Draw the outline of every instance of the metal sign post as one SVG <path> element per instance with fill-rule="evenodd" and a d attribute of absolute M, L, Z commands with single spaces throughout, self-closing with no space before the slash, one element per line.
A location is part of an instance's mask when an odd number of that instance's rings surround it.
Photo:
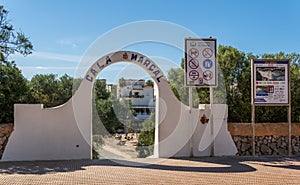
<path fill-rule="evenodd" d="M 192 111 L 192 89 L 193 88 L 189 87 L 189 107 L 190 111 L 189 109 L 190 115 Z M 193 139 L 191 135 L 190 139 L 189 144 L 190 142 L 190 157 L 193 157 Z M 193 126 L 191 123 L 190 125 L 190 130 L 191 134 L 193 130 Z"/>
<path fill-rule="evenodd" d="M 192 87 L 199 87 L 210 88 L 210 102 L 211 114 L 209 124 L 210 122 L 211 134 L 210 132 L 211 138 L 211 156 L 214 156 L 214 130 L 212 110 L 213 104 L 213 87 L 217 87 L 217 60 L 216 62 L 217 54 L 216 56 L 217 47 L 216 38 L 186 38 L 185 41 L 185 86 L 189 87 L 189 100 L 190 112 L 192 108 Z M 192 137 L 190 143 L 191 153 L 191 157 L 193 154 L 193 148 Z"/>
<path fill-rule="evenodd" d="M 213 89 L 214 88 L 210 87 L 210 104 L 211 114 L 210 118 L 211 130 L 211 156 L 214 156 L 214 130 L 213 115 Z"/>

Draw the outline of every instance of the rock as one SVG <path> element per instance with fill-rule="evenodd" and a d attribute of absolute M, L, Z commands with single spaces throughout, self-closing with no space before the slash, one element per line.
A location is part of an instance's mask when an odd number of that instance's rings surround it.
<path fill-rule="evenodd" d="M 279 139 L 277 141 L 277 147 L 280 147 L 282 145 L 282 141 L 283 140 Z"/>
<path fill-rule="evenodd" d="M 243 142 L 250 142 L 247 140 L 249 139 L 245 137 L 240 140 Z"/>
<path fill-rule="evenodd" d="M 271 143 L 270 146 L 271 149 L 275 151 L 277 151 L 277 147 L 276 143 Z"/>
<path fill-rule="evenodd" d="M 241 147 L 241 143 L 242 145 L 241 141 L 238 141 L 236 144 L 237 148 L 240 149 Z"/>
<path fill-rule="evenodd" d="M 282 148 L 278 148 L 278 154 L 281 155 L 287 155 L 287 150 Z"/>
<path fill-rule="evenodd" d="M 270 136 L 268 137 L 266 138 L 268 138 L 268 142 L 271 143 L 272 141 L 272 137 Z"/>
<path fill-rule="evenodd" d="M 241 147 L 241 151 L 245 152 L 245 151 L 249 149 L 251 145 L 247 143 L 242 143 Z"/>
<path fill-rule="evenodd" d="M 281 143 L 280 147 L 285 149 L 286 147 L 287 149 L 287 143 L 285 141 Z"/>
<path fill-rule="evenodd" d="M 261 148 L 261 153 L 264 155 L 270 155 L 272 152 L 272 150 L 268 147 L 266 145 L 262 145 Z"/>
<path fill-rule="evenodd" d="M 297 146 L 292 146 L 292 150 L 298 153 L 299 151 L 299 147 Z"/>

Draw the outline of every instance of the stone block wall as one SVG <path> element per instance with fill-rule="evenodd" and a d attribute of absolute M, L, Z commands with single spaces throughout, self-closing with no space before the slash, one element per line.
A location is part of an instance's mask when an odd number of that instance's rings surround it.
<path fill-rule="evenodd" d="M 255 123 L 255 155 L 288 155 L 288 123 Z M 237 147 L 238 151 L 237 155 L 240 156 L 252 155 L 252 127 L 250 123 L 228 123 L 228 129 L 231 134 L 234 141 Z M 300 155 L 300 123 L 293 123 L 292 126 L 291 138 L 292 140 L 291 147 L 293 155 Z"/>
<path fill-rule="evenodd" d="M 6 145 L 8 141 L 9 136 L 10 136 L 13 131 L 13 124 L 0 124 L 0 160 L 2 157 L 2 155 L 4 151 Z"/>

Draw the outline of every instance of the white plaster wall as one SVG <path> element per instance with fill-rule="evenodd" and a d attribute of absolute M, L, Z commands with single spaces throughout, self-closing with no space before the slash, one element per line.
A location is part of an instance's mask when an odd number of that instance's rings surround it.
<path fill-rule="evenodd" d="M 36 160 L 52 160 L 75 159 L 91 159 L 90 143 L 86 141 L 79 130 L 73 114 L 72 102 L 70 101 L 59 107 L 48 109 L 43 109 L 41 104 L 30 105 L 22 104 L 15 104 L 15 117 L 14 130 L 8 141 L 6 148 L 2 157 L 2 161 L 13 161 Z M 86 124 L 88 130 L 91 126 L 90 124 Z M 86 134 L 90 136 L 90 133 Z"/>
<path fill-rule="evenodd" d="M 228 130 L 227 122 L 228 114 L 228 106 L 224 104 L 216 104 L 214 105 L 213 106 L 213 117 L 214 137 L 214 155 L 217 156 L 223 156 L 234 155 L 238 152 L 234 142 Z"/>
<path fill-rule="evenodd" d="M 212 138 L 207 136 L 209 127 L 208 125 L 201 125 L 199 122 L 199 116 L 211 109 L 207 108 L 204 110 L 194 109 L 190 110 L 187 106 L 178 101 L 170 88 L 168 83 L 162 72 L 151 59 L 138 53 L 127 51 L 119 51 L 102 57 L 91 66 L 76 93 L 66 104 L 54 108 L 44 109 L 39 105 L 15 105 L 15 120 L 14 131 L 9 139 L 7 146 L 2 158 L 3 161 L 38 160 L 84 159 L 91 159 L 91 149 L 92 101 L 92 93 L 94 81 L 101 70 L 113 63 L 123 61 L 131 62 L 140 66 L 146 70 L 157 84 L 159 95 L 156 102 L 160 112 L 156 116 L 155 147 L 154 152 L 154 156 L 159 157 L 189 157 L 192 153 L 196 156 L 210 155 L 207 152 Z M 215 127 L 223 129 L 216 135 L 215 148 L 216 154 L 221 155 L 234 155 L 236 150 L 232 140 L 227 129 L 227 117 L 217 115 L 212 119 L 216 122 Z M 216 115 L 221 110 L 227 109 L 227 105 L 222 105 L 212 109 Z M 151 62 L 152 67 L 148 67 L 139 60 Z M 130 60 L 132 54 L 137 56 L 137 60 Z M 153 73 L 153 68 L 160 71 L 159 75 Z M 206 146 L 205 150 L 201 150 L 198 146 Z M 125 52 L 129 58 L 123 58 Z M 107 62 L 107 58 L 110 58 L 111 62 Z M 220 120 L 219 122 L 214 120 Z"/>
<path fill-rule="evenodd" d="M 158 145 L 159 157 L 179 157 L 190 156 L 191 152 L 190 143 L 190 139 L 192 136 L 198 121 L 199 113 L 199 109 L 192 109 L 190 113 L 190 108 L 179 101 L 177 99 L 169 87 L 168 83 L 165 79 L 160 82 L 159 89 L 159 94 L 160 98 L 159 110 L 161 112 L 165 112 L 165 114 L 159 115 L 159 122 L 158 133 L 159 143 Z M 160 103 L 163 101 L 165 103 Z"/>

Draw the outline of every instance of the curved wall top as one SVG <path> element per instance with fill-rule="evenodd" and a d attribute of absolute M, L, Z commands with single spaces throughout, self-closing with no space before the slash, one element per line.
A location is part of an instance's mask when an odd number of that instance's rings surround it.
<path fill-rule="evenodd" d="M 90 130 L 86 130 L 87 128 L 84 123 L 89 122 L 91 123 L 92 103 L 92 96 L 93 84 L 98 75 L 105 67 L 118 62 L 129 62 L 137 65 L 141 67 L 150 75 L 157 85 L 159 94 L 156 100 L 156 105 L 159 111 L 156 117 L 156 142 L 157 140 L 156 147 L 158 148 L 158 142 L 160 146 L 168 145 L 178 138 L 178 135 L 181 135 L 181 141 L 176 143 L 178 143 L 178 147 L 173 147 L 173 150 L 164 147 L 167 152 L 165 155 L 169 152 L 173 153 L 173 155 L 186 145 L 190 138 L 190 134 L 182 135 L 185 129 L 191 129 L 186 125 L 189 121 L 185 119 L 192 118 L 189 108 L 178 100 L 171 89 L 161 69 L 149 58 L 139 53 L 130 51 L 118 51 L 106 55 L 97 60 L 89 69 L 75 94 L 72 99 L 75 118 L 77 121 L 78 127 L 87 141 L 91 139 L 89 135 Z M 198 121 L 199 110 L 195 109 L 194 119 L 194 123 Z M 157 148 L 156 152 L 158 156 L 163 156 L 157 153 L 162 153 Z"/>

